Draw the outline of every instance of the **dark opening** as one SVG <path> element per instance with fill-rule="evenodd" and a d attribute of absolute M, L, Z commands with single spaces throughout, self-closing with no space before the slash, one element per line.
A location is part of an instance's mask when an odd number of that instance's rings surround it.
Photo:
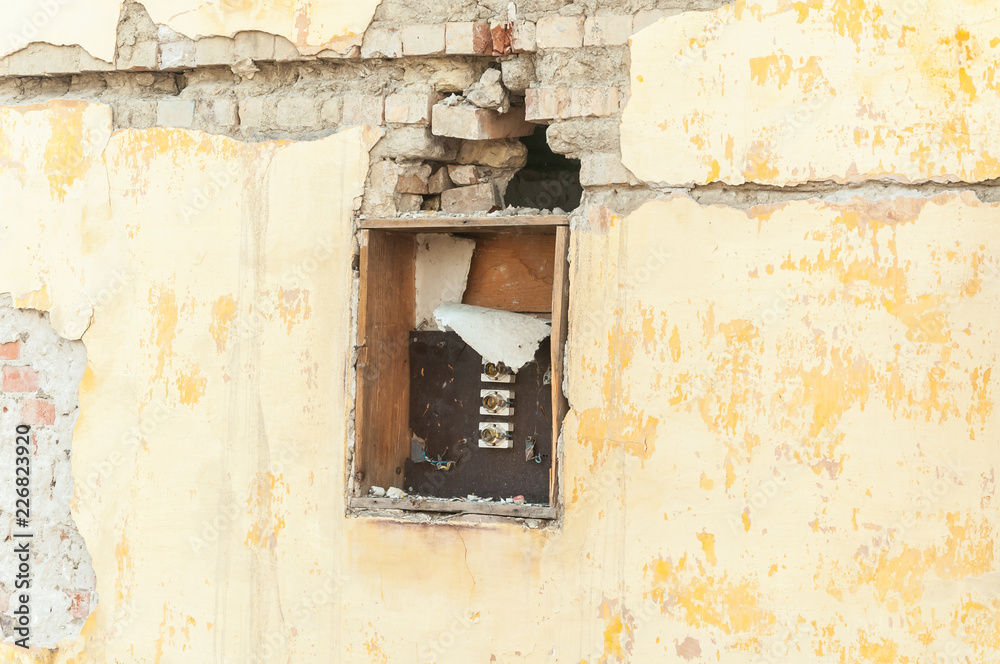
<path fill-rule="evenodd" d="M 566 212 L 575 209 L 580 203 L 583 191 L 580 181 L 580 161 L 554 153 L 550 148 L 546 139 L 546 125 L 539 125 L 532 135 L 521 139 L 528 149 L 527 165 L 513 177 L 508 186 L 505 198 L 506 205 L 552 210 L 559 207 Z"/>

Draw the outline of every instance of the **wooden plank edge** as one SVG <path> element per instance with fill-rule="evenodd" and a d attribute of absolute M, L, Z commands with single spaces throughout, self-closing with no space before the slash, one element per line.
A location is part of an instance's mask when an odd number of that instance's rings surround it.
<path fill-rule="evenodd" d="M 569 215 L 526 216 L 439 217 L 385 218 L 369 218 L 360 220 L 359 230 L 396 229 L 411 229 L 416 230 L 442 228 L 491 228 L 527 226 L 569 226 Z"/>
<path fill-rule="evenodd" d="M 458 514 L 476 514 L 552 520 L 556 518 L 556 508 L 549 506 L 507 504 L 479 502 L 434 500 L 418 498 L 396 498 L 352 497 L 349 502 L 350 509 L 390 510 L 453 513 Z"/>

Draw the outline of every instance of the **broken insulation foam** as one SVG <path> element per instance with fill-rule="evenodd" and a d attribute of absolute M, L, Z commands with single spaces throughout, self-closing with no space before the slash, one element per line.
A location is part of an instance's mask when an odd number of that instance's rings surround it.
<path fill-rule="evenodd" d="M 549 322 L 534 316 L 462 304 L 445 303 L 435 309 L 434 316 L 440 326 L 455 332 L 488 362 L 501 362 L 516 371 L 533 359 L 541 342 L 552 333 Z"/>

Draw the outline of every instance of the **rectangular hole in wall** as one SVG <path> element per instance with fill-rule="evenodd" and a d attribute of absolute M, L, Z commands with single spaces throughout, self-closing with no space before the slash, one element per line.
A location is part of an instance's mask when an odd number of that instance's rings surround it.
<path fill-rule="evenodd" d="M 562 357 L 566 330 L 568 229 L 565 217 L 530 217 L 500 222 L 483 217 L 420 222 L 399 220 L 366 220 L 360 236 L 357 390 L 352 508 L 469 513 L 553 519 L 556 509 L 559 428 L 567 407 L 561 391 Z"/>

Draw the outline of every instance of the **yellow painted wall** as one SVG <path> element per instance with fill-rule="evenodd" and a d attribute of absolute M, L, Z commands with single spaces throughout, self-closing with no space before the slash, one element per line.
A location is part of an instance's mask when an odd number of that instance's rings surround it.
<path fill-rule="evenodd" d="M 641 180 L 676 184 L 709 182 L 785 184 L 824 180 L 843 182 L 885 177 L 901 181 L 978 181 L 1000 177 L 1000 140 L 997 136 L 997 57 L 1000 52 L 1000 5 L 994 2 L 905 0 L 742 0 L 712 12 L 686 12 L 659 21 L 631 37 L 631 96 L 621 122 L 623 162 Z"/>
<path fill-rule="evenodd" d="M 59 662 L 657 662 L 921 662 L 939 651 L 989 663 L 999 653 L 994 476 L 999 452 L 991 370 L 999 349 L 998 208 L 961 195 L 842 203 L 798 202 L 746 211 L 699 205 L 684 196 L 654 201 L 603 229 L 573 232 L 568 390 L 572 408 L 565 427 L 565 515 L 560 523 L 537 531 L 514 524 L 431 525 L 345 517 L 343 493 L 348 440 L 352 217 L 377 131 L 358 127 L 315 142 L 248 144 L 173 128 L 112 132 L 107 107 L 59 100 L 44 107 L 0 109 L 0 199 L 11 202 L 0 223 L 0 292 L 11 292 L 20 305 L 48 310 L 59 333 L 85 341 L 88 356 L 73 447 L 74 517 L 92 555 L 100 600 L 81 637 L 66 643 L 49 660 Z M 0 661 L 36 661 L 3 646 Z"/>

